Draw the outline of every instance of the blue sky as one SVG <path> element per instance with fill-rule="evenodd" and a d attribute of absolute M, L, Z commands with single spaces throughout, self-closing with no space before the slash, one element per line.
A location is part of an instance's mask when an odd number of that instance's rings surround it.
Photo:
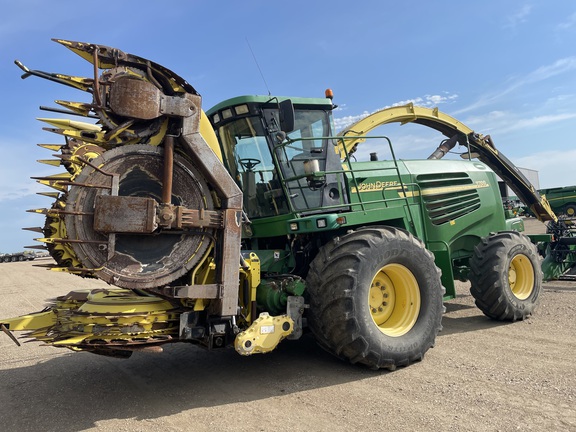
<path fill-rule="evenodd" d="M 163 64 L 188 80 L 202 94 L 205 110 L 225 99 L 244 94 L 266 94 L 319 97 L 328 86 L 333 89 L 339 109 L 334 113 L 338 127 L 379 109 L 408 101 L 428 107 L 436 106 L 481 133 L 491 135 L 499 149 L 518 166 L 538 170 L 541 188 L 575 184 L 576 150 L 576 4 L 572 1 L 464 1 L 451 0 L 399 2 L 385 1 L 220 1 L 122 1 L 110 2 L 23 0 L 3 3 L 0 19 L 0 119 L 0 149 L 3 161 L 0 171 L 0 252 L 13 252 L 33 243 L 34 234 L 20 229 L 44 224 L 41 216 L 24 212 L 28 209 L 50 206 L 50 199 L 35 194 L 46 190 L 28 177 L 58 173 L 57 169 L 34 161 L 50 158 L 50 152 L 35 146 L 39 143 L 62 143 L 58 136 L 44 132 L 36 117 L 59 116 L 38 110 L 39 105 L 54 106 L 53 99 L 89 101 L 88 95 L 34 77 L 21 81 L 21 71 L 12 63 L 16 58 L 32 69 L 84 76 L 91 75 L 91 65 L 49 39 L 58 38 L 109 45 Z M 376 132 L 390 135 L 400 158 L 427 157 L 443 138 L 417 125 L 390 126 Z M 380 149 L 367 143 L 359 157 Z M 262 79 L 247 41 L 255 54 L 267 84 Z"/>

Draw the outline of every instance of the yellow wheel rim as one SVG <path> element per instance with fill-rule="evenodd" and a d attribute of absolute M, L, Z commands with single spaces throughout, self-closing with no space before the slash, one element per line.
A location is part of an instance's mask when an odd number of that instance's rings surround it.
<path fill-rule="evenodd" d="M 399 337 L 410 331 L 416 322 L 420 312 L 421 300 L 419 286 L 412 272 L 405 266 L 398 264 L 387 264 L 377 272 L 372 281 L 369 294 L 369 305 L 372 319 L 381 331 L 388 336 Z"/>
<path fill-rule="evenodd" d="M 531 262 L 525 255 L 519 254 L 513 258 L 510 264 L 508 276 L 509 284 L 512 292 L 518 299 L 523 300 L 527 299 L 533 291 L 534 287 L 534 270 Z"/>
<path fill-rule="evenodd" d="M 571 217 L 574 216 L 575 212 L 574 208 L 572 207 L 568 207 L 566 210 L 566 214 Z"/>

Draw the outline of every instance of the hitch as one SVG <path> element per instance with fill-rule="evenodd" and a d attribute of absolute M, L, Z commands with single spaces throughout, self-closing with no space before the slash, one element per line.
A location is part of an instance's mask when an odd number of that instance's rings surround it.
<path fill-rule="evenodd" d="M 238 353 L 245 356 L 260 353 L 266 353 L 274 350 L 281 340 L 290 335 L 294 330 L 294 322 L 288 315 L 270 316 L 267 312 L 263 312 L 259 316 L 248 329 L 238 334 L 235 340 L 235 348 Z"/>

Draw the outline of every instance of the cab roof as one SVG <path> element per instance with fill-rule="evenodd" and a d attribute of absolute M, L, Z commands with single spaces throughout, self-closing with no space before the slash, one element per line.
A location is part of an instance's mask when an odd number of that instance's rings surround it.
<path fill-rule="evenodd" d="M 309 106 L 313 105 L 320 106 L 324 106 L 328 109 L 332 109 L 332 101 L 327 98 L 306 98 L 298 97 L 276 96 L 248 95 L 244 95 L 225 100 L 219 103 L 205 112 L 209 116 L 221 110 L 226 108 L 243 104 L 276 104 L 286 100 L 290 99 L 295 107 Z"/>

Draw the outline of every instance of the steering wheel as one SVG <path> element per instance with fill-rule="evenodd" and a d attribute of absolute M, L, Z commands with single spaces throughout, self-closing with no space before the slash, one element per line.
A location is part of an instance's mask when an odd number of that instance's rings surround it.
<path fill-rule="evenodd" d="M 253 158 L 242 158 L 244 159 L 239 159 L 238 161 L 243 168 L 248 172 L 252 172 L 253 168 L 257 165 L 261 163 L 261 161 L 257 159 Z"/>

